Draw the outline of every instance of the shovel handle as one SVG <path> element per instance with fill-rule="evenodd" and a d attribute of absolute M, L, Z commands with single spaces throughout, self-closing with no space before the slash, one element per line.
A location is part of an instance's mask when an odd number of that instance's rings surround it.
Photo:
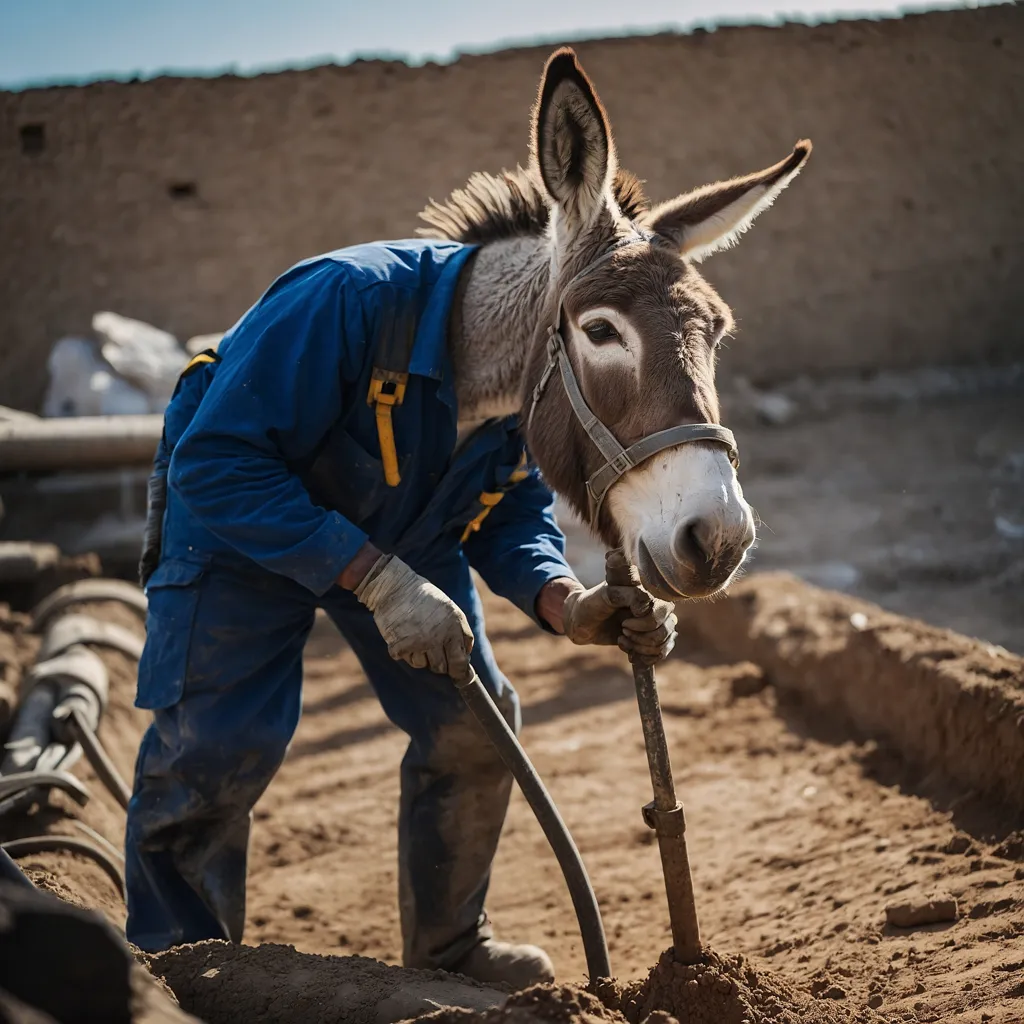
<path fill-rule="evenodd" d="M 654 799 L 643 810 L 644 821 L 657 834 L 666 890 L 675 957 L 684 964 L 695 964 L 701 958 L 701 941 L 685 836 L 685 819 L 682 805 L 676 797 L 670 758 L 653 667 L 645 665 L 630 656 Z M 606 553 L 606 581 L 613 586 L 640 586 L 638 570 L 630 565 L 621 549 Z"/>

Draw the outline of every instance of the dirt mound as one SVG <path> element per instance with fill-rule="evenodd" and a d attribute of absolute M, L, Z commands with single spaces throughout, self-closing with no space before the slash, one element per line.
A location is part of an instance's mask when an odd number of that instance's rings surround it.
<path fill-rule="evenodd" d="M 625 1024 L 625 1019 L 617 1009 L 611 1008 L 596 995 L 571 985 L 537 985 L 520 992 L 512 994 L 503 1005 L 481 1013 L 463 1009 L 447 1008 L 417 1017 L 417 1024 L 425 1024 L 428 1020 L 432 1024 L 534 1024 L 540 1022 L 555 1024 L 602 1024 L 606 1022 Z M 649 1024 L 656 1024 L 656 1020 L 671 1020 L 665 1015 L 659 1015 Z"/>
<path fill-rule="evenodd" d="M 183 1008 L 209 1024 L 235 1024 L 246 1021 L 259 1021 L 263 1024 L 378 1024 L 412 1018 L 450 1006 L 460 1006 L 479 1014 L 502 1004 L 507 994 L 467 979 L 438 972 L 408 970 L 360 956 L 337 957 L 303 953 L 289 946 L 274 943 L 253 947 L 217 941 L 182 946 L 142 959 L 151 972 L 169 985 Z"/>
<path fill-rule="evenodd" d="M 678 963 L 670 949 L 664 952 L 646 980 L 628 985 L 613 996 L 610 988 L 601 994 L 620 1009 L 630 1024 L 642 1024 L 660 1011 L 676 1018 L 680 1024 L 840 1024 L 856 1021 L 874 1021 L 880 1019 L 868 1010 L 856 1015 L 829 1002 L 818 1002 L 795 992 L 780 979 L 757 969 L 742 956 L 721 956 L 706 947 L 702 961 L 692 967 Z"/>

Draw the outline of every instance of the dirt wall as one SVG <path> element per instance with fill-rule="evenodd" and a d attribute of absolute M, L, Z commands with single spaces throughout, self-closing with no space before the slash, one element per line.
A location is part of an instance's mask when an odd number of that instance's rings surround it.
<path fill-rule="evenodd" d="M 807 584 L 784 573 L 761 573 L 739 583 L 724 601 L 683 608 L 685 628 L 695 629 L 704 643 L 732 657 L 746 658 L 762 667 L 779 692 L 797 695 L 818 710 L 846 720 L 857 732 L 889 742 L 911 761 L 997 802 L 1019 815 L 1024 812 L 1024 777 L 1019 770 L 1024 756 L 1024 660 L 1005 649 L 887 612 L 873 604 Z"/>
<path fill-rule="evenodd" d="M 773 163 L 801 136 L 812 137 L 816 151 L 803 177 L 737 250 L 715 257 L 707 271 L 741 318 L 741 332 L 727 356 L 728 367 L 762 379 L 812 371 L 1020 357 L 1022 351 L 1024 236 L 1024 8 L 1005 6 L 876 22 L 738 29 L 585 43 L 578 48 L 611 114 L 622 162 L 646 179 L 653 198 Z M 427 196 L 441 197 L 476 169 L 497 169 L 525 158 L 528 111 L 548 46 L 413 68 L 379 61 L 246 78 L 151 80 L 0 94 L 0 404 L 33 405 L 42 391 L 48 347 L 61 333 L 86 329 L 95 309 L 111 308 L 187 335 L 228 327 L 280 271 L 300 258 L 358 241 L 410 235 Z"/>

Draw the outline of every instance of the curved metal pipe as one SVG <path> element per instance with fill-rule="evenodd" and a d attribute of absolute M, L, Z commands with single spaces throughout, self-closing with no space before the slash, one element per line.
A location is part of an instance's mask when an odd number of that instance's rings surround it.
<path fill-rule="evenodd" d="M 106 851 L 86 840 L 78 837 L 59 834 L 49 834 L 4 842 L 0 847 L 13 858 L 46 852 L 58 852 L 68 850 L 86 855 L 98 863 L 117 886 L 122 897 L 125 898 L 125 883 L 120 867 Z"/>
<path fill-rule="evenodd" d="M 81 747 L 89 763 L 101 781 L 115 798 L 123 809 L 127 810 L 131 792 L 96 735 L 90 727 L 80 709 L 69 705 L 66 709 L 58 708 L 55 714 L 55 724 L 59 724 L 58 732 L 65 733 L 60 737 L 70 744 L 77 742 Z"/>
<path fill-rule="evenodd" d="M 612 976 L 605 933 L 597 900 L 583 861 L 568 829 L 524 749 L 474 671 L 470 677 L 456 685 L 467 705 L 479 722 L 516 780 L 533 811 L 558 861 L 570 893 L 578 921 L 591 981 Z"/>
<path fill-rule="evenodd" d="M 0 880 L 13 883 L 23 888 L 35 889 L 35 887 L 29 878 L 21 869 L 13 858 L 0 846 Z"/>

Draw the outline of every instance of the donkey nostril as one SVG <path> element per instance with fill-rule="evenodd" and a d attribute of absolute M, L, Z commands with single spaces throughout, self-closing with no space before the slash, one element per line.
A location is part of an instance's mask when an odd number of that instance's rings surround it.
<path fill-rule="evenodd" d="M 709 551 L 703 538 L 706 534 L 701 528 L 703 524 L 699 519 L 679 525 L 675 533 L 673 543 L 673 552 L 678 560 L 696 567 L 708 561 L 709 557 Z"/>

